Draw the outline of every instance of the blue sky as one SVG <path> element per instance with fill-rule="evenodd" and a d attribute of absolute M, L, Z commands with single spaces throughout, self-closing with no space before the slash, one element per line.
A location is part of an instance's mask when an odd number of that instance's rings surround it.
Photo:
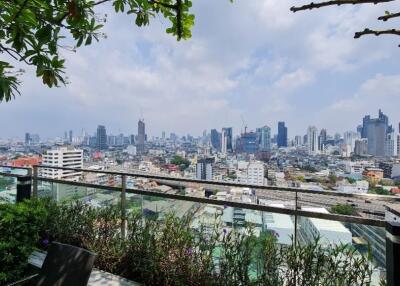
<path fill-rule="evenodd" d="M 70 83 L 65 87 L 48 89 L 28 69 L 23 78 L 22 95 L 12 102 L 0 104 L 0 138 L 23 137 L 24 132 L 39 133 L 43 138 L 62 136 L 65 130 L 94 132 L 98 124 L 105 124 L 109 133 L 137 133 L 137 119 L 143 114 L 149 135 L 160 136 L 162 131 L 184 134 L 201 134 L 204 129 L 219 128 L 232 125 L 236 134 L 242 127 L 242 116 L 250 129 L 266 125 L 276 131 L 278 121 L 286 121 L 290 138 L 305 133 L 309 125 L 326 128 L 330 134 L 352 130 L 360 123 L 364 114 L 376 115 L 380 107 L 396 127 L 400 119 L 400 56 L 399 39 L 395 37 L 367 37 L 357 40 L 353 39 L 354 32 L 366 28 L 392 27 L 396 22 L 379 23 L 375 19 L 394 4 L 332 7 L 293 14 L 288 8 L 301 2 L 292 0 L 237 0 L 233 5 L 226 0 L 193 0 L 196 20 L 192 39 L 180 43 L 164 32 L 169 23 L 160 17 L 154 19 L 149 27 L 137 28 L 131 17 L 114 14 L 111 8 L 104 7 L 101 12 L 108 14 L 105 30 L 107 38 L 91 46 L 79 49 L 76 53 L 63 51 L 67 61 L 67 73 Z"/>

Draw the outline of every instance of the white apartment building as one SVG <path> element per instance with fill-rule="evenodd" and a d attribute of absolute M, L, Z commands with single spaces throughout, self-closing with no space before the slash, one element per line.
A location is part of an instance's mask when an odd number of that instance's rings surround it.
<path fill-rule="evenodd" d="M 247 164 L 247 168 L 245 168 L 242 172 L 238 171 L 237 173 L 238 177 L 238 182 L 247 184 L 260 185 L 264 185 L 265 181 L 264 175 L 265 173 L 265 168 L 263 163 L 258 161 L 252 161 Z"/>
<path fill-rule="evenodd" d="M 42 157 L 42 165 L 57 167 L 83 168 L 83 150 L 70 147 L 60 147 L 60 148 L 49 150 L 44 153 Z M 63 179 L 77 181 L 81 178 L 83 172 L 79 171 L 67 170 L 54 169 L 40 168 L 40 176 L 55 179 Z"/>
<path fill-rule="evenodd" d="M 307 142 L 308 154 L 310 155 L 314 155 L 318 154 L 318 129 L 314 126 L 310 126 L 307 131 Z"/>
<path fill-rule="evenodd" d="M 371 161 L 344 161 L 345 172 L 348 173 L 353 173 L 362 174 L 362 173 L 366 167 L 375 167 L 375 164 Z"/>
<path fill-rule="evenodd" d="M 339 192 L 348 193 L 360 193 L 364 194 L 368 192 L 369 186 L 369 185 L 368 181 L 363 180 L 359 181 L 356 181 L 355 184 L 348 183 L 345 179 L 345 181 L 339 182 L 337 185 L 337 189 Z"/>

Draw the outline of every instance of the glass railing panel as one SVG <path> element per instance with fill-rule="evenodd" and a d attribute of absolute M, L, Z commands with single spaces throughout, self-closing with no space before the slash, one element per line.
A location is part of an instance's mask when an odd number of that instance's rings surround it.
<path fill-rule="evenodd" d="M 298 216 L 298 224 L 297 232 L 298 240 L 301 245 L 309 245 L 315 243 L 315 239 L 318 238 L 318 245 L 328 251 L 342 245 L 347 245 L 348 249 L 355 250 L 355 256 L 363 256 L 368 263 L 369 268 L 372 272 L 371 280 L 371 285 L 380 285 L 381 280 L 385 278 L 386 273 L 385 269 L 386 257 L 386 235 L 384 227 L 371 226 L 364 224 L 345 222 L 300 216 Z M 326 209 L 319 207 L 303 207 L 303 209 L 308 211 L 326 213 Z M 347 272 L 350 272 L 350 265 L 349 268 Z"/>
<path fill-rule="evenodd" d="M 51 198 L 57 202 L 61 203 L 77 201 L 80 201 L 94 207 L 101 207 L 113 205 L 116 205 L 120 203 L 120 192 L 112 189 L 104 189 L 81 186 L 65 183 L 58 183 L 39 180 L 38 183 L 38 197 L 46 197 Z"/>
<path fill-rule="evenodd" d="M 0 203 L 15 203 L 16 199 L 16 193 L 17 193 L 16 189 L 17 183 L 17 179 L 16 177 L 4 176 L 0 175 Z"/>

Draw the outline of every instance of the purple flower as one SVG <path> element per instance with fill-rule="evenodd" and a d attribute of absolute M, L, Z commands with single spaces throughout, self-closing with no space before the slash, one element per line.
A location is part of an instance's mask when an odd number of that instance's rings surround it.
<path fill-rule="evenodd" d="M 225 235 L 227 232 L 227 231 L 224 227 L 223 232 Z"/>
<path fill-rule="evenodd" d="M 186 248 L 186 254 L 188 255 L 192 255 L 193 254 L 193 250 L 190 246 L 187 250 Z"/>
<path fill-rule="evenodd" d="M 46 246 L 44 247 L 48 246 L 49 242 L 49 240 L 47 239 L 43 239 L 41 242 L 43 246 Z"/>

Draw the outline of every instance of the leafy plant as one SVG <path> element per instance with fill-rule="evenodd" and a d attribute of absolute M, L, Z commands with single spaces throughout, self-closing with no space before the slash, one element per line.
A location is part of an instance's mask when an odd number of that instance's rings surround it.
<path fill-rule="evenodd" d="M 67 83 L 65 75 L 65 60 L 61 57 L 60 48 L 74 51 L 82 45 L 91 45 L 93 41 L 105 37 L 101 30 L 106 21 L 106 15 L 102 16 L 95 11 L 100 5 L 111 4 L 116 13 L 124 13 L 135 16 L 134 23 L 139 27 L 149 25 L 151 18 L 160 15 L 169 20 L 171 26 L 165 30 L 178 39 L 187 39 L 191 37 L 191 29 L 194 24 L 194 15 L 189 12 L 192 5 L 191 0 L 66 0 L 37 0 L 33 1 L 23 0 L 2 0 L 0 4 L 0 52 L 9 56 L 11 60 L 16 60 L 25 65 L 36 67 L 36 76 L 41 78 L 44 84 L 51 87 Z M 14 71 L 9 62 L 0 61 L 0 100 L 8 101 L 19 94 L 18 87 L 20 83 L 18 77 L 21 71 Z M 68 46 L 72 39 L 73 47 Z"/>
<path fill-rule="evenodd" d="M 332 206 L 331 205 L 330 212 L 332 213 L 344 215 L 356 215 L 356 209 L 352 205 L 346 204 L 336 204 Z"/>
<path fill-rule="evenodd" d="M 171 214 L 160 218 L 146 219 L 139 213 L 130 213 L 127 218 L 127 237 L 121 237 L 121 226 L 120 211 L 119 207 L 93 208 L 78 202 L 60 205 L 50 201 L 34 200 L 21 203 L 17 205 L 0 205 L 0 254 L 0 283 L 16 280 L 21 277 L 26 269 L 27 259 L 35 246 L 45 248 L 47 244 L 54 240 L 89 249 L 97 254 L 95 267 L 146 285 L 213 285 L 217 286 L 230 285 L 264 285 L 268 286 L 321 285 L 333 286 L 342 285 L 370 285 L 372 272 L 371 255 L 363 256 L 349 245 L 339 245 L 326 248 L 317 239 L 308 244 L 293 243 L 289 246 L 279 245 L 275 236 L 266 232 L 256 237 L 253 227 L 249 226 L 242 229 L 224 229 L 217 218 L 213 225 L 201 225 L 193 230 L 191 217 L 179 218 Z"/>

